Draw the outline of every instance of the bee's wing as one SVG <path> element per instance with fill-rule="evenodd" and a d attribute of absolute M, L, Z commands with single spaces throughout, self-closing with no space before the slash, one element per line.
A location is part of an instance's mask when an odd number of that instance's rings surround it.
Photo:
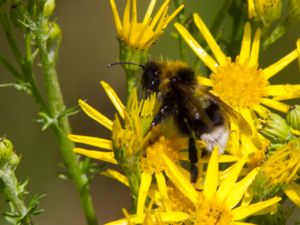
<path fill-rule="evenodd" d="M 202 106 L 200 101 L 199 100 L 195 95 L 194 91 L 189 86 L 178 83 L 174 82 L 176 83 L 172 83 L 173 87 L 179 92 L 183 99 L 182 98 L 182 103 L 183 103 L 186 109 L 186 115 L 190 121 L 200 120 L 205 123 L 205 124 L 209 130 L 213 128 L 213 124 L 209 117 Z"/>
<path fill-rule="evenodd" d="M 213 94 L 207 90 L 203 88 L 203 90 L 201 87 L 201 91 L 208 95 L 213 99 L 218 102 L 219 102 L 220 105 L 222 110 L 226 112 L 238 125 L 242 132 L 247 135 L 252 135 L 252 130 L 248 122 L 233 108 L 227 104 L 222 100 L 218 97 Z"/>

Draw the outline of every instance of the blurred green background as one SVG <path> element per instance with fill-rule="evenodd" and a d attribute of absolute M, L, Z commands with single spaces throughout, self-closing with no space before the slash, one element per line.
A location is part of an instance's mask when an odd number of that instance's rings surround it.
<path fill-rule="evenodd" d="M 112 119 L 114 114 L 114 109 L 100 86 L 99 81 L 104 80 L 112 86 L 123 100 L 125 99 L 125 80 L 123 71 L 120 67 L 106 68 L 107 64 L 118 61 L 118 46 L 109 0 L 98 0 L 84 1 L 74 0 L 72 1 L 57 1 L 55 14 L 63 32 L 63 38 L 57 68 L 61 86 L 67 106 L 77 105 L 77 98 L 87 99 L 88 103 Z M 46 197 L 42 199 L 40 207 L 44 209 L 44 213 L 35 218 L 36 224 L 50 225 L 55 224 L 67 224 L 80 225 L 85 223 L 78 196 L 71 182 L 58 179 L 57 174 L 60 170 L 61 157 L 53 136 L 50 131 L 41 132 L 41 125 L 37 123 L 37 109 L 32 99 L 23 93 L 11 88 L 0 88 L 0 136 L 5 135 L 13 141 L 17 153 L 23 157 L 17 173 L 21 181 L 29 179 L 28 189 L 30 194 L 37 193 L 41 194 L 45 193 Z M 92 193 L 99 224 L 122 217 L 121 208 L 129 208 L 129 191 L 116 181 L 102 176 L 96 176 L 92 184 Z M 295 41 L 300 35 L 299 27 L 295 26 L 280 41 L 263 53 L 262 59 L 260 61 L 263 68 L 279 59 L 295 48 Z M 89 135 L 109 138 L 109 133 L 81 112 L 70 118 L 73 129 L 73 133 Z M 155 44 L 151 56 L 172 59 L 178 58 L 178 54 L 176 42 L 170 35 L 165 35 Z M 220 6 L 219 0 L 209 1 L 198 1 L 194 0 L 186 7 L 190 10 L 197 8 L 206 23 L 210 25 L 217 12 L 216 6 Z M 272 81 L 277 82 L 283 81 L 293 83 L 300 83 L 300 75 L 297 71 L 297 63 L 292 64 Z M 4 55 L 13 56 L 9 50 L 2 31 L 0 31 L 0 50 Z M 11 76 L 0 66 L 0 83 L 11 82 Z M 147 1 L 138 1 L 141 11 L 140 16 L 144 12 Z M 5 210 L 2 202 L 0 205 L 1 213 Z M 116 0 L 123 6 L 125 1 Z M 172 24 L 168 29 L 173 29 Z M 2 219 L 1 224 L 6 224 Z"/>

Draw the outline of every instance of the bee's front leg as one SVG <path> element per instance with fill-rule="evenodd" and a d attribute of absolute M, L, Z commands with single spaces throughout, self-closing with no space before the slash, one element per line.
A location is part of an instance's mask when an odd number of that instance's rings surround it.
<path fill-rule="evenodd" d="M 189 140 L 189 144 L 188 148 L 189 154 L 189 160 L 191 164 L 190 171 L 190 178 L 192 183 L 195 183 L 197 181 L 198 177 L 198 169 L 197 165 L 198 159 L 197 150 L 195 140 L 193 137 L 190 137 Z"/>
<path fill-rule="evenodd" d="M 162 105 L 157 113 L 154 118 L 151 124 L 151 127 L 149 128 L 152 128 L 163 121 L 164 120 L 170 116 L 176 114 L 178 110 L 178 108 L 177 104 L 166 104 L 166 103 Z"/>

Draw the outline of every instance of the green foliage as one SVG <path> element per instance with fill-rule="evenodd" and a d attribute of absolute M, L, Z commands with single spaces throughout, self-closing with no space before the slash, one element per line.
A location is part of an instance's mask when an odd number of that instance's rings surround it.
<path fill-rule="evenodd" d="M 27 207 L 25 203 L 25 197 L 28 193 L 26 188 L 28 181 L 20 183 L 17 178 L 15 172 L 19 163 L 20 159 L 14 152 L 12 143 L 6 138 L 1 138 L 0 141 L 0 187 L 1 192 L 6 198 L 9 205 L 10 211 L 3 214 L 9 223 L 17 225 L 32 225 L 32 217 L 41 213 L 43 210 L 38 209 L 39 203 L 43 195 L 36 195 L 32 197 Z"/>

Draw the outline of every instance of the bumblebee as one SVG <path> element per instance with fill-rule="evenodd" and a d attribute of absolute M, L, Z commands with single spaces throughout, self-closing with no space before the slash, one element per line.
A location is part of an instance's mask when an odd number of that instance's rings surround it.
<path fill-rule="evenodd" d="M 142 89 L 144 90 L 146 97 L 155 92 L 160 103 L 160 107 L 153 120 L 150 129 L 170 118 L 172 118 L 181 133 L 189 138 L 188 150 L 190 164 L 191 182 L 196 182 L 198 175 L 198 171 L 197 167 L 198 157 L 196 145 L 196 140 L 199 139 L 206 143 L 205 152 L 211 152 L 215 146 L 218 146 L 218 150 L 220 154 L 224 152 L 229 137 L 228 120 L 228 114 L 242 127 L 245 132 L 251 133 L 251 129 L 247 123 L 236 111 L 206 89 L 197 81 L 197 75 L 191 68 L 181 61 L 164 61 L 160 62 L 154 61 L 150 61 L 143 65 L 135 64 L 140 66 L 143 70 L 141 81 Z M 126 62 L 114 63 L 117 64 L 129 64 Z"/>

